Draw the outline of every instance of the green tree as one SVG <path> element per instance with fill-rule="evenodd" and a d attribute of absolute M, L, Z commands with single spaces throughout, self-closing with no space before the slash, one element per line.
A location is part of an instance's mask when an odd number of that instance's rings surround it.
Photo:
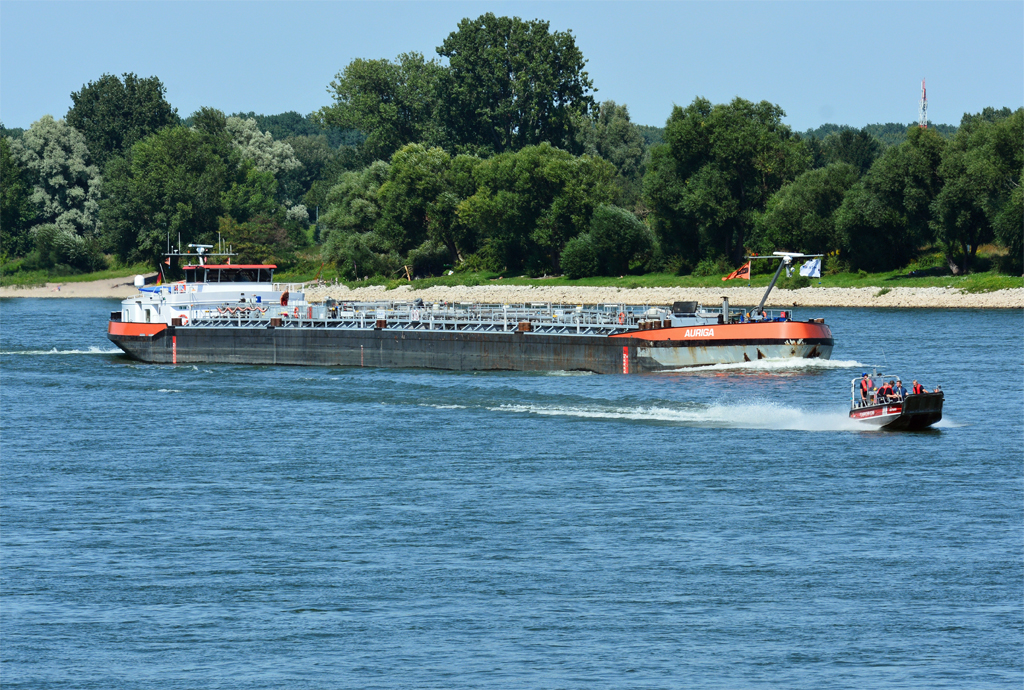
<path fill-rule="evenodd" d="M 134 145 L 127 156 L 112 159 L 108 165 L 102 216 L 104 233 L 108 246 L 123 259 L 157 261 L 165 250 L 168 238 L 176 244 L 180 233 L 182 244 L 216 237 L 219 217 L 224 214 L 223 195 L 237 179 L 237 155 L 222 130 L 218 134 L 216 126 L 199 129 L 179 126 L 161 130 Z M 203 123 L 215 125 L 218 119 L 214 110 L 203 113 Z"/>
<path fill-rule="evenodd" d="M 283 141 L 290 146 L 301 166 L 276 174 L 280 187 L 279 191 L 282 198 L 288 200 L 302 200 L 318 180 L 324 180 L 333 183 L 344 170 L 342 158 L 338 150 L 330 148 L 326 135 L 296 136 L 287 138 Z"/>
<path fill-rule="evenodd" d="M 260 172 L 269 172 L 275 177 L 281 173 L 300 168 L 302 164 L 295 156 L 293 149 L 288 143 L 274 140 L 268 132 L 260 132 L 254 119 L 243 119 L 235 117 L 227 117 L 225 124 L 227 133 L 230 135 L 232 144 L 238 151 L 242 159 L 251 161 L 255 169 Z"/>
<path fill-rule="evenodd" d="M 328 89 L 335 101 L 334 105 L 325 107 L 318 114 L 323 125 L 357 129 L 367 137 L 362 145 L 367 160 L 386 160 L 399 148 L 408 143 L 434 140 L 433 125 L 436 106 L 436 83 L 443 69 L 435 60 L 426 61 L 421 53 L 400 54 L 394 62 L 384 59 L 375 60 L 355 59 L 339 73 Z"/>
<path fill-rule="evenodd" d="M 473 170 L 480 160 L 471 156 L 458 156 L 453 160 L 443 149 L 436 147 L 428 148 L 419 144 L 410 144 L 397 151 L 391 158 L 388 179 L 378 191 L 383 215 L 377 231 L 394 247 L 402 253 L 428 240 L 445 248 L 451 265 L 461 261 L 464 253 L 474 245 L 471 230 L 459 217 L 457 211 L 458 205 L 476 191 L 472 178 Z"/>
<path fill-rule="evenodd" d="M 482 162 L 475 169 L 477 192 L 459 205 L 458 214 L 487 243 L 485 248 L 494 268 L 520 269 L 525 266 L 530 272 L 559 271 L 561 251 L 568 240 L 588 228 L 595 208 L 611 201 L 614 196 L 614 168 L 604 160 L 585 155 L 578 158 L 546 143 L 516 151 L 504 153 Z"/>
<path fill-rule="evenodd" d="M 224 216 L 219 219 L 219 234 L 225 245 L 230 247 L 232 252 L 236 254 L 235 263 L 244 264 L 252 264 L 271 263 L 279 267 L 286 266 L 292 261 L 290 253 L 293 248 L 287 229 L 269 217 L 261 216 L 240 224 L 229 216 Z"/>
<path fill-rule="evenodd" d="M 500 17 L 488 12 L 474 20 L 464 18 L 436 51 L 450 62 L 439 81 L 438 122 L 444 127 L 448 143 L 457 151 L 484 155 L 517 150 L 544 142 L 572 151 L 578 150 L 575 140 L 576 123 L 588 113 L 594 102 L 590 95 L 592 83 L 584 69 L 586 62 L 571 32 L 550 31 L 548 21 L 524 21 L 516 17 Z"/>
<path fill-rule="evenodd" d="M 243 179 L 232 181 L 230 188 L 221 193 L 222 207 L 227 214 L 240 223 L 260 216 L 272 218 L 283 215 L 285 209 L 276 201 L 278 183 L 270 171 L 261 171 L 252 165 L 251 161 L 245 160 L 239 175 Z"/>
<path fill-rule="evenodd" d="M 938 168 L 946 143 L 940 134 L 930 129 L 921 129 L 915 125 L 908 130 L 906 142 L 885 151 L 859 183 L 849 190 L 835 216 L 836 228 L 849 250 L 852 267 L 872 271 L 892 270 L 904 265 L 914 256 L 918 248 L 932 239 L 930 206 L 941 188 Z"/>
<path fill-rule="evenodd" d="M 791 183 L 784 186 L 769 199 L 765 212 L 757 217 L 749 246 L 751 250 L 766 254 L 779 250 L 797 251 L 808 253 L 829 253 L 844 248 L 841 236 L 836 230 L 834 217 L 847 193 L 859 180 L 858 170 L 850 163 L 838 162 L 821 169 L 810 170 L 800 175 Z"/>
<path fill-rule="evenodd" d="M 1006 269 L 1020 275 L 1024 269 L 1024 203 L 1024 160 L 1024 109 L 1018 108 L 1013 114 L 997 124 L 991 140 L 991 147 L 996 158 L 1000 163 L 1002 178 L 1000 192 L 990 210 L 993 215 L 993 223 L 997 240 L 1008 250 Z"/>
<path fill-rule="evenodd" d="M 1009 202 L 1013 189 L 1020 186 L 1021 171 L 1024 166 L 1024 108 L 1014 114 L 993 112 L 987 117 L 983 114 L 965 115 L 957 132 L 944 151 L 938 173 L 944 184 L 931 205 L 934 232 L 946 249 L 947 261 L 953 273 L 968 273 L 979 246 L 995 238 L 995 225 Z M 1024 223 L 1018 215 L 1017 224 Z"/>
<path fill-rule="evenodd" d="M 866 173 L 882 151 L 882 145 L 864 129 L 856 130 L 845 128 L 827 136 L 822 143 L 822 154 L 826 164 L 839 163 L 846 163 L 855 167 L 861 175 Z"/>
<path fill-rule="evenodd" d="M 113 156 L 119 155 L 138 141 L 164 127 L 179 124 L 178 112 L 168 104 L 164 97 L 166 89 L 157 77 L 141 78 L 132 73 L 124 73 L 122 79 L 110 74 L 104 74 L 96 82 L 90 82 L 79 91 L 71 94 L 73 104 L 65 118 L 67 123 L 82 133 L 96 163 L 102 167 Z"/>
<path fill-rule="evenodd" d="M 270 133 L 274 140 L 282 141 L 295 138 L 325 136 L 330 148 L 336 149 L 342 146 L 359 146 L 366 139 L 358 130 L 321 125 L 319 112 L 304 116 L 293 110 L 276 115 L 263 115 L 253 112 L 233 114 L 241 119 L 254 119 L 259 130 Z"/>
<path fill-rule="evenodd" d="M 583 233 L 573 238 L 566 244 L 561 256 L 561 266 L 565 275 L 572 280 L 595 275 L 599 272 L 600 263 L 597 252 L 594 247 L 590 233 Z"/>
<path fill-rule="evenodd" d="M 327 194 L 327 211 L 321 213 L 321 223 L 327 232 L 356 233 L 368 233 L 375 230 L 381 215 L 380 203 L 378 199 L 379 189 L 387 179 L 390 165 L 384 161 L 377 161 L 364 169 L 343 173 L 338 182 Z"/>
<path fill-rule="evenodd" d="M 808 150 L 781 120 L 785 113 L 779 106 L 763 101 L 757 104 L 738 98 L 727 104 L 714 105 L 699 97 L 686 109 L 675 106 L 664 131 L 667 144 L 652 151 L 649 169 L 655 173 L 645 180 L 645 195 L 653 212 L 653 226 L 667 252 L 681 255 L 691 267 L 700 259 L 724 255 L 736 264 L 740 262 L 749 231 L 758 212 L 762 211 L 771 195 L 806 169 L 808 164 Z"/>
<path fill-rule="evenodd" d="M 28 231 L 34 223 L 36 211 L 31 201 L 32 190 L 31 173 L 13 154 L 10 141 L 6 138 L 0 136 L 0 230 L 0 254 L 7 256 L 24 256 L 31 248 L 31 238 Z"/>
<path fill-rule="evenodd" d="M 195 131 L 230 142 L 230 136 L 227 129 L 227 118 L 222 111 L 214 108 L 204 106 L 187 118 L 186 126 Z"/>
<path fill-rule="evenodd" d="M 627 106 L 619 105 L 610 100 L 602 103 L 595 113 L 595 117 L 581 126 L 576 137 L 584 153 L 603 158 L 614 165 L 618 173 L 616 183 L 620 191 L 618 202 L 624 207 L 632 207 L 637 202 L 642 191 L 642 181 L 644 170 L 644 162 L 647 146 L 639 128 L 631 122 Z"/>
<path fill-rule="evenodd" d="M 609 205 L 603 205 L 595 209 L 591 220 L 589 236 L 599 261 L 600 269 L 605 275 L 622 275 L 628 272 L 632 261 L 639 257 L 646 258 L 650 255 L 653 245 L 648 229 L 635 215 L 624 209 Z"/>
<path fill-rule="evenodd" d="M 99 250 L 97 238 L 93 236 L 85 237 L 76 233 L 70 228 L 50 223 L 36 226 L 31 231 L 34 249 L 27 257 L 25 268 L 37 268 L 56 269 L 56 274 L 66 274 L 81 271 L 92 271 L 104 269 L 107 263 Z"/>
<path fill-rule="evenodd" d="M 98 169 L 93 163 L 83 135 L 63 120 L 54 120 L 52 116 L 47 115 L 31 125 L 20 140 L 11 141 L 12 152 L 29 172 L 33 185 L 31 200 L 38 213 L 37 221 L 54 225 L 70 233 L 86 236 L 96 232 L 102 181 Z"/>
<path fill-rule="evenodd" d="M 324 240 L 322 251 L 323 260 L 334 263 L 343 276 L 351 279 L 382 274 L 390 274 L 401 265 L 396 249 L 375 232 L 382 216 L 378 194 L 381 187 L 388 179 L 389 165 L 386 161 L 376 161 L 365 169 L 343 173 L 338 182 L 327 194 L 327 211 L 321 215 L 322 236 Z"/>
<path fill-rule="evenodd" d="M 420 245 L 427 238 L 433 208 L 437 201 L 447 190 L 447 180 L 451 166 L 451 158 L 442 148 L 427 148 L 419 144 L 409 144 L 399 150 L 391 157 L 388 178 L 377 193 L 383 211 L 380 232 L 398 251 L 403 252 Z"/>

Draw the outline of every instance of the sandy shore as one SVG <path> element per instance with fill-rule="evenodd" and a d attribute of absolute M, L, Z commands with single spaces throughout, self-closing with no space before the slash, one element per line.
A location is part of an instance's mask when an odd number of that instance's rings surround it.
<path fill-rule="evenodd" d="M 116 278 L 87 282 L 48 283 L 42 287 L 0 287 L 0 298 L 9 297 L 55 298 L 100 298 L 123 299 L 138 293 L 138 289 L 133 285 L 134 276 Z"/>
<path fill-rule="evenodd" d="M 627 304 L 669 304 L 673 302 L 693 300 L 709 305 L 716 305 L 727 295 L 732 306 L 754 306 L 760 301 L 764 288 L 729 287 L 715 288 L 609 288 L 605 287 L 481 285 L 469 287 L 435 287 L 415 291 L 406 285 L 389 291 L 381 286 L 352 289 L 342 286 L 319 286 L 307 288 L 308 301 L 319 302 L 329 297 L 339 300 L 408 300 L 420 298 L 426 301 L 465 301 L 493 303 L 550 302 L 568 304 L 618 303 Z M 921 288 L 895 287 L 882 296 L 879 288 L 834 288 L 812 287 L 793 291 L 777 289 L 773 291 L 766 306 L 778 308 L 793 307 L 861 307 L 1024 308 L 1024 287 L 985 293 L 971 294 L 948 288 Z M 130 277 L 90 282 L 66 283 L 49 283 L 44 287 L 28 288 L 0 287 L 0 297 L 35 297 L 58 298 L 81 297 L 122 299 L 137 293 Z"/>

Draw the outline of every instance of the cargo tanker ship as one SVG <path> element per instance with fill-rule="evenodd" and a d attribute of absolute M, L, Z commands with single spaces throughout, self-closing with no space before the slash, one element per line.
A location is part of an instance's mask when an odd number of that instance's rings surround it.
<path fill-rule="evenodd" d="M 833 346 L 831 331 L 822 319 L 796 320 L 792 311 L 766 311 L 763 306 L 775 279 L 758 306 L 750 311 L 731 309 L 726 299 L 721 306 L 706 307 L 694 302 L 677 302 L 670 306 L 639 306 L 619 304 L 565 305 L 538 302 L 519 305 L 409 301 L 403 302 L 307 301 L 301 286 L 273 282 L 274 265 L 209 264 L 205 246 L 195 244 L 199 263 L 183 267 L 186 279 L 172 284 L 148 286 L 137 276 L 138 295 L 124 300 L 119 311 L 111 312 L 107 337 L 131 357 L 144 362 L 173 364 L 212 363 L 532 371 L 559 370 L 631 374 L 713 364 L 787 358 L 830 358 Z"/>

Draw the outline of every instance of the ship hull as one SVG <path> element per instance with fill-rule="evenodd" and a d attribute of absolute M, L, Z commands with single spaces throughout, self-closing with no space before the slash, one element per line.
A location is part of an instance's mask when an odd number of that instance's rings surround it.
<path fill-rule="evenodd" d="M 107 337 L 131 357 L 143 362 L 174 364 L 220 363 L 263 365 L 347 366 L 460 370 L 553 371 L 589 371 L 597 373 L 640 373 L 706 365 L 780 358 L 830 358 L 833 342 L 827 329 L 817 338 L 772 337 L 737 339 L 671 340 L 664 336 L 670 329 L 656 333 L 660 338 L 557 335 L 523 332 L 463 332 L 422 330 L 252 327 L 179 327 L 156 325 L 146 329 L 128 329 L 128 325 L 111 322 Z M 776 323 L 768 336 L 788 335 Z M 808 324 L 793 323 L 797 328 Z"/>
<path fill-rule="evenodd" d="M 889 430 L 919 430 L 928 428 L 941 420 L 944 397 L 943 392 L 908 395 L 903 401 L 862 407 L 850 411 L 850 418 L 865 424 Z"/>

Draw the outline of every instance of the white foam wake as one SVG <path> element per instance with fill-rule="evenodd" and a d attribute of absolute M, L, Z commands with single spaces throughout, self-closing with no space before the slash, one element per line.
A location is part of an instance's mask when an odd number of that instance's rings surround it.
<path fill-rule="evenodd" d="M 56 347 L 50 350 L 24 350 L 0 351 L 0 355 L 60 355 L 83 354 L 116 354 L 121 352 L 119 348 L 105 349 L 93 346 L 85 350 L 76 349 L 62 350 L 58 350 Z"/>
<path fill-rule="evenodd" d="M 683 426 L 783 430 L 822 431 L 864 431 L 873 429 L 849 418 L 848 411 L 844 409 L 815 412 L 770 402 L 765 403 L 693 405 L 679 408 L 657 407 L 547 406 L 539 405 L 505 405 L 487 408 L 493 411 L 598 419 L 615 419 L 673 423 Z"/>
<path fill-rule="evenodd" d="M 864 368 L 865 365 L 853 360 L 802 359 L 798 358 L 786 358 L 784 359 L 765 359 L 736 363 L 725 363 L 668 370 L 674 373 L 695 373 L 711 371 L 735 370 L 740 371 L 770 372 L 808 371 Z"/>

